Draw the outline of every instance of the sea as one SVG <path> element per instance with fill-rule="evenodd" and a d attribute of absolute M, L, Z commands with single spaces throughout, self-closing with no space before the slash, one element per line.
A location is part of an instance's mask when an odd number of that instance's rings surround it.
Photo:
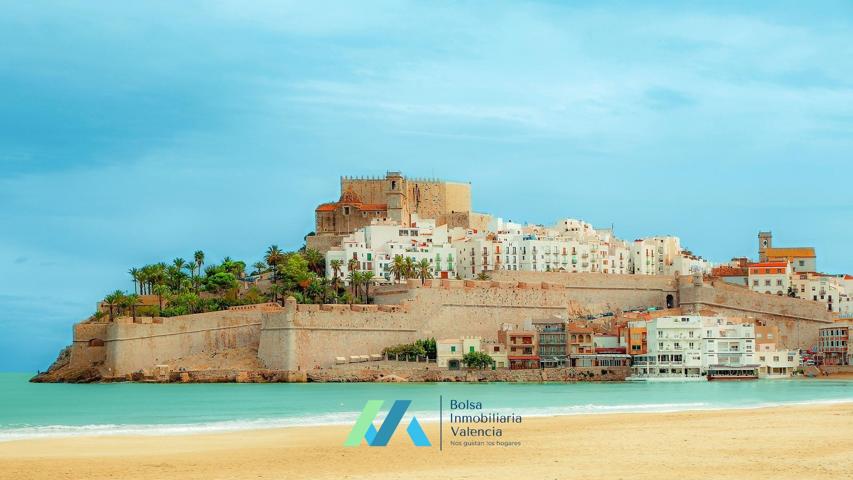
<path fill-rule="evenodd" d="M 451 402 L 480 402 L 484 410 L 526 416 L 586 415 L 614 413 L 635 413 L 762 408 L 789 405 L 853 402 L 853 381 L 800 379 L 729 382 L 610 382 L 522 384 L 518 383 L 436 383 L 414 384 L 399 383 L 213 384 L 155 384 L 133 383 L 89 384 L 34 384 L 27 382 L 32 373 L 0 373 L 0 441 L 35 438 L 86 435 L 174 435 L 299 426 L 353 424 L 368 400 L 385 400 L 388 406 L 395 400 L 413 400 L 408 412 L 423 422 L 437 421 L 441 410 L 447 414 Z"/>

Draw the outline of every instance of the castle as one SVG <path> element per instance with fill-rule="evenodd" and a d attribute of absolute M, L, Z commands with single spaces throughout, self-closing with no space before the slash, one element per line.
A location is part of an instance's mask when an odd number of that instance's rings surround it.
<path fill-rule="evenodd" d="M 332 247 L 340 246 L 342 238 L 378 219 L 404 225 L 411 225 L 413 213 L 422 218 L 434 219 L 438 225 L 484 230 L 491 219 L 490 215 L 473 212 L 471 208 L 471 192 L 469 183 L 448 182 L 435 179 L 407 178 L 399 172 L 389 171 L 383 178 L 366 178 L 340 177 L 340 196 L 338 201 L 320 204 L 315 210 L 315 235 L 307 237 L 307 246 L 324 253 Z"/>

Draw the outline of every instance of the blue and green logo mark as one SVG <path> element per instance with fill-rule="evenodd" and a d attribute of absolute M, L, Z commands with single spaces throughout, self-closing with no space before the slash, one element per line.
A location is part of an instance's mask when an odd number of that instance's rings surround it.
<path fill-rule="evenodd" d="M 395 400 L 378 431 L 373 423 L 377 416 L 384 402 L 380 400 L 369 400 L 365 406 L 343 446 L 353 447 L 359 446 L 363 438 L 369 446 L 386 446 L 390 440 L 401 420 L 411 403 L 411 400 Z M 414 445 L 418 447 L 428 447 L 432 445 L 420 425 L 417 419 L 413 416 L 406 430 Z"/>

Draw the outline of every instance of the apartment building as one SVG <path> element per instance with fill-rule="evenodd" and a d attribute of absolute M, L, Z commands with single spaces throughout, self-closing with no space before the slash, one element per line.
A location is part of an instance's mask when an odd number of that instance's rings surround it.
<path fill-rule="evenodd" d="M 753 323 L 732 321 L 721 317 L 702 317 L 703 338 L 702 347 L 702 358 L 703 370 L 711 380 L 718 379 L 745 379 L 758 378 L 758 371 L 759 367 L 755 357 L 755 327 Z"/>
<path fill-rule="evenodd" d="M 681 316 L 679 317 L 660 317 L 645 323 L 647 332 L 647 346 L 648 350 L 646 354 L 633 356 L 632 365 L 632 378 L 651 379 L 671 378 L 682 379 L 703 379 L 702 344 L 703 323 L 702 317 L 694 316 Z"/>
<path fill-rule="evenodd" d="M 728 379 L 757 378 L 758 366 L 755 361 L 755 333 L 753 324 L 730 321 L 724 317 L 679 316 L 675 317 L 659 317 L 646 323 L 648 353 L 641 355 L 634 355 L 632 365 L 632 379 Z"/>
<path fill-rule="evenodd" d="M 782 296 L 787 295 L 791 284 L 792 271 L 790 263 L 783 261 L 773 261 L 771 262 L 763 262 L 750 264 L 748 268 L 749 272 L 749 277 L 748 281 L 750 290 L 757 292 Z"/>
<path fill-rule="evenodd" d="M 539 368 L 540 364 L 538 332 L 532 329 L 517 330 L 517 326 L 504 324 L 498 332 L 498 342 L 504 345 L 506 350 L 509 368 L 514 369 L 524 369 Z"/>
<path fill-rule="evenodd" d="M 835 324 L 835 325 L 823 327 L 819 329 L 817 351 L 818 349 L 818 359 L 824 365 L 850 365 L 849 343 L 851 324 Z"/>

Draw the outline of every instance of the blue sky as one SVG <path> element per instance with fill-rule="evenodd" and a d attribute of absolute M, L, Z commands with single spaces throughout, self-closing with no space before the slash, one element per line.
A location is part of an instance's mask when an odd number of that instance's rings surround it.
<path fill-rule="evenodd" d="M 410 175 L 473 181 L 474 208 L 517 221 L 550 223 L 561 217 L 581 218 L 600 226 L 614 224 L 621 238 L 674 233 L 691 249 L 715 261 L 754 254 L 758 229 L 772 229 L 777 244 L 816 246 L 819 269 L 852 273 L 853 196 L 851 190 L 853 127 L 853 8 L 850 3 L 755 2 L 691 3 L 612 2 L 591 6 L 560 2 L 525 3 L 467 2 L 250 2 L 15 2 L 0 1 L 0 349 L 0 370 L 44 369 L 70 338 L 71 324 L 93 312 L 97 300 L 115 288 L 132 289 L 127 268 L 204 249 L 211 261 L 227 255 L 254 263 L 270 243 L 296 249 L 313 224 L 313 207 L 337 197 L 338 175 L 380 175 L 393 168 Z"/>

